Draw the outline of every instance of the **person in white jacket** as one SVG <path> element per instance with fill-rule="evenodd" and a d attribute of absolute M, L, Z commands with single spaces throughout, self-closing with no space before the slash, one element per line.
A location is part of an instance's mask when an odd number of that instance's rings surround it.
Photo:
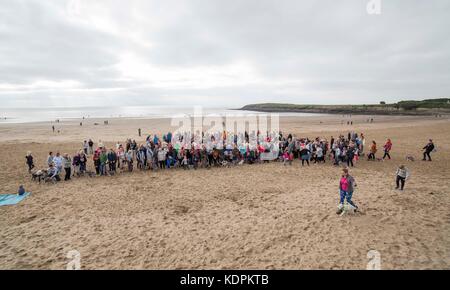
<path fill-rule="evenodd" d="M 400 189 L 402 192 L 404 189 L 405 183 L 408 178 L 409 180 L 410 175 L 409 171 L 404 165 L 400 165 L 396 172 L 396 190 Z"/>

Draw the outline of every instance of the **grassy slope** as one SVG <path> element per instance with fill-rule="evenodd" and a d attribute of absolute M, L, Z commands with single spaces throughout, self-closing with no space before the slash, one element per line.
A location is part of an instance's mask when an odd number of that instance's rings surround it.
<path fill-rule="evenodd" d="M 343 114 L 367 114 L 390 115 L 421 115 L 444 114 L 450 114 L 450 99 L 429 99 L 431 100 L 415 101 L 404 101 L 393 104 L 361 105 L 303 105 L 289 104 L 275 103 L 253 104 L 244 106 L 241 110 L 247 110 L 267 112 L 301 112 L 320 113 Z"/>

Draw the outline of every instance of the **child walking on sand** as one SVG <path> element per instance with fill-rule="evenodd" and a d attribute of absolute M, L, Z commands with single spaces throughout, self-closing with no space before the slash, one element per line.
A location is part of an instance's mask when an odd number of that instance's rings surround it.
<path fill-rule="evenodd" d="M 396 190 L 400 189 L 402 192 L 404 189 L 405 183 L 407 179 L 408 179 L 410 175 L 409 171 L 404 165 L 400 165 L 396 172 Z"/>

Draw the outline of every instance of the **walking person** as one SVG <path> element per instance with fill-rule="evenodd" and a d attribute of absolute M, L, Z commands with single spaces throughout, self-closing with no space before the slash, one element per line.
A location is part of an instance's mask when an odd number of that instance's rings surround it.
<path fill-rule="evenodd" d="M 349 174 L 349 170 L 345 167 L 342 171 L 342 173 L 339 184 L 340 198 L 340 202 L 338 208 L 337 214 L 341 214 L 344 209 L 344 201 L 345 201 L 356 209 L 358 209 L 358 208 L 354 203 L 352 200 L 352 195 L 353 197 L 354 190 L 357 185 L 354 178 Z"/>
<path fill-rule="evenodd" d="M 385 145 L 383 146 L 384 152 L 383 161 L 387 156 L 389 160 L 391 159 L 390 152 L 392 148 L 392 144 L 393 146 L 391 139 L 387 139 L 387 141 Z"/>
<path fill-rule="evenodd" d="M 396 172 L 396 190 L 400 189 L 402 192 L 404 189 L 405 183 L 407 179 L 409 179 L 410 174 L 408 169 L 403 165 L 400 165 Z"/>
<path fill-rule="evenodd" d="M 375 154 L 377 153 L 377 145 L 375 141 L 372 141 L 372 143 L 368 157 L 368 160 L 375 160 L 376 158 Z"/>
<path fill-rule="evenodd" d="M 426 161 L 428 156 L 428 161 L 432 161 L 431 156 L 431 151 L 432 153 L 435 149 L 435 146 L 432 140 L 433 139 L 430 139 L 428 144 L 424 147 L 423 148 L 424 152 L 423 155 L 423 161 Z"/>

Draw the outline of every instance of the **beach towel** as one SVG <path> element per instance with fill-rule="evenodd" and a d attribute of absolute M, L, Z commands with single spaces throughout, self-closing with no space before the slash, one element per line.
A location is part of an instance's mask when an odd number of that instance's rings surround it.
<path fill-rule="evenodd" d="M 27 192 L 22 195 L 12 194 L 0 194 L 0 206 L 13 205 L 17 204 L 31 194 L 30 192 Z"/>

